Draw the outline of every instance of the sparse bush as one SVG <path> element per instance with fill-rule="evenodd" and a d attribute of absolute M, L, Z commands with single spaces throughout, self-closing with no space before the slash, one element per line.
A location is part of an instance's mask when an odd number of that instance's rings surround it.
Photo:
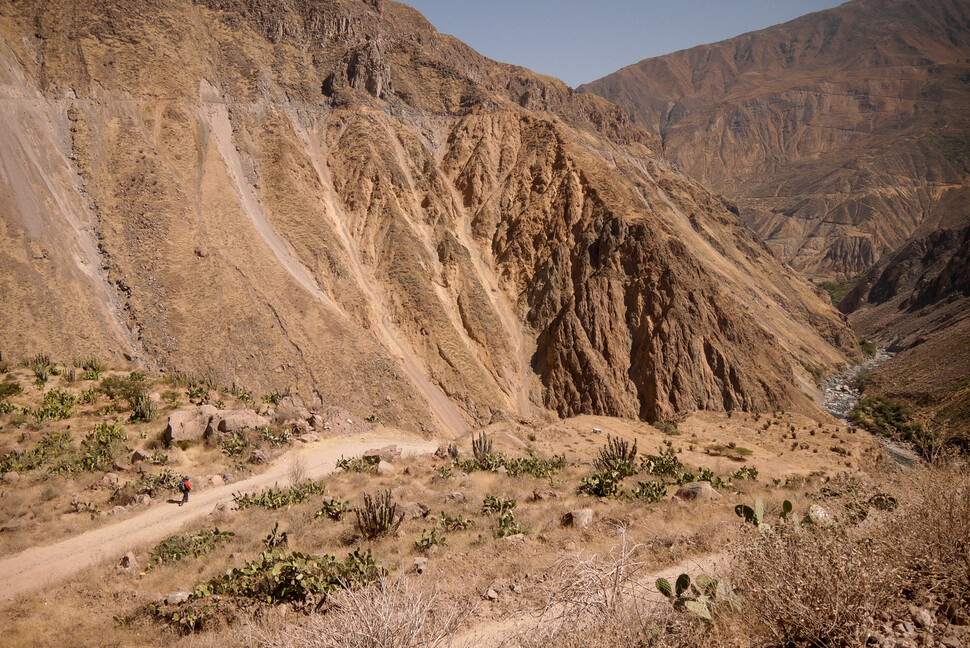
<path fill-rule="evenodd" d="M 153 465 L 167 465 L 170 460 L 169 456 L 161 450 L 155 450 L 147 459 L 148 462 Z"/>
<path fill-rule="evenodd" d="M 260 427 L 258 430 L 260 440 L 267 443 L 274 448 L 293 443 L 293 438 L 290 429 L 283 429 L 278 434 L 274 434 L 270 428 L 266 427 Z"/>
<path fill-rule="evenodd" d="M 172 407 L 178 407 L 181 402 L 181 394 L 179 391 L 171 390 L 165 390 L 161 395 L 162 399 Z"/>
<path fill-rule="evenodd" d="M 754 467 L 743 466 L 732 474 L 732 479 L 756 481 L 758 476 L 758 469 Z"/>
<path fill-rule="evenodd" d="M 880 396 L 872 398 L 863 398 L 855 406 L 848 415 L 849 420 L 854 424 L 865 429 L 871 433 L 907 441 L 915 440 L 922 436 L 923 429 L 921 424 L 913 421 L 913 412 L 906 406 L 895 402 L 884 396 Z"/>
<path fill-rule="evenodd" d="M 222 451 L 229 457 L 237 457 L 244 453 L 247 449 L 254 447 L 254 445 L 247 435 L 243 432 L 233 432 L 231 436 L 227 438 L 222 442 L 221 447 Z"/>
<path fill-rule="evenodd" d="M 467 530 L 470 525 L 470 521 L 466 519 L 460 514 L 456 516 L 451 516 L 443 511 L 439 517 L 438 524 L 447 531 L 454 531 Z"/>
<path fill-rule="evenodd" d="M 263 403 L 266 404 L 278 405 L 282 399 L 281 394 L 275 390 L 265 395 L 262 398 Z"/>
<path fill-rule="evenodd" d="M 78 403 L 79 398 L 60 389 L 54 388 L 45 393 L 43 400 L 43 407 L 38 410 L 33 410 L 25 409 L 25 413 L 34 417 L 38 422 L 46 420 L 62 420 L 71 417 L 74 413 L 73 408 Z"/>
<path fill-rule="evenodd" d="M 116 493 L 117 497 L 113 496 L 116 501 L 123 499 L 125 490 L 130 490 L 132 494 L 146 494 L 154 498 L 162 491 L 174 492 L 178 490 L 178 486 L 181 481 L 181 476 L 173 471 L 166 469 L 160 473 L 145 475 L 127 489 L 120 489 Z"/>
<path fill-rule="evenodd" d="M 138 421 L 149 422 L 158 417 L 158 411 L 155 402 L 147 395 L 142 395 L 135 399 L 131 407 L 132 411 L 129 420 L 133 422 Z"/>
<path fill-rule="evenodd" d="M 863 354 L 867 358 L 871 358 L 875 356 L 877 349 L 875 345 L 871 342 L 860 337 L 858 340 L 859 347 Z"/>
<path fill-rule="evenodd" d="M 380 460 L 379 457 L 358 457 L 346 458 L 342 457 L 336 463 L 336 468 L 348 472 L 367 473 L 375 471 Z"/>
<path fill-rule="evenodd" d="M 496 522 L 496 528 L 493 532 L 493 536 L 497 539 L 505 538 L 506 537 L 523 533 L 523 530 L 520 524 L 516 522 L 512 510 L 505 510 L 498 515 Z"/>
<path fill-rule="evenodd" d="M 0 383 L 0 399 L 5 399 L 19 395 L 24 392 L 22 387 L 17 381 L 10 381 L 8 382 Z"/>
<path fill-rule="evenodd" d="M 288 533 L 284 531 L 279 531 L 279 524 L 277 521 L 270 533 L 263 539 L 263 543 L 267 548 L 271 550 L 279 547 L 288 545 Z"/>
<path fill-rule="evenodd" d="M 477 438 L 473 438 L 472 443 L 473 455 L 476 461 L 483 465 L 487 464 L 490 456 L 492 453 L 492 442 L 483 431 Z"/>
<path fill-rule="evenodd" d="M 212 529 L 203 529 L 196 532 L 171 536 L 159 543 L 150 554 L 145 570 L 146 573 L 163 564 L 180 562 L 186 557 L 199 558 L 209 552 L 220 544 L 228 541 L 235 533 L 228 531 L 221 531 L 217 528 Z"/>
<path fill-rule="evenodd" d="M 394 502 L 389 489 L 378 493 L 373 497 L 365 493 L 363 500 L 363 505 L 353 509 L 356 516 L 356 529 L 364 538 L 371 540 L 395 532 L 403 520 L 403 516 L 397 516 L 397 506 Z"/>
<path fill-rule="evenodd" d="M 605 472 L 615 471 L 623 477 L 633 476 L 639 472 L 636 463 L 638 452 L 636 439 L 632 444 L 619 438 L 614 438 L 608 435 L 607 445 L 599 450 L 599 455 L 596 461 L 596 467 Z"/>

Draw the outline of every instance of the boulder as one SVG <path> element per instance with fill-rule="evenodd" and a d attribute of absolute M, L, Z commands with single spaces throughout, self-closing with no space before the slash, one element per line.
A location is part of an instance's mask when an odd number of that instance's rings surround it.
<path fill-rule="evenodd" d="M 585 508 L 568 512 L 562 516 L 561 522 L 563 526 L 570 526 L 580 528 L 586 528 L 592 523 L 593 517 L 593 509 Z"/>
<path fill-rule="evenodd" d="M 262 464 L 267 462 L 269 458 L 265 451 L 258 449 L 252 453 L 249 459 L 249 462 L 255 464 Z"/>
<path fill-rule="evenodd" d="M 309 422 L 311 426 L 314 430 L 322 431 L 324 428 L 324 417 L 319 414 L 312 414 L 310 418 Z"/>
<path fill-rule="evenodd" d="M 497 592 L 494 589 L 490 588 L 485 593 L 483 597 L 486 600 L 490 601 L 494 601 L 498 600 L 499 596 Z"/>
<path fill-rule="evenodd" d="M 397 470 L 393 465 L 384 460 L 380 460 L 377 465 L 375 471 L 377 475 L 382 476 L 387 476 L 395 474 Z"/>
<path fill-rule="evenodd" d="M 174 412 L 169 416 L 168 425 L 164 434 L 164 439 L 167 444 L 183 442 L 196 442 L 202 439 L 213 415 L 219 411 L 212 405 L 203 405 L 193 409 Z"/>
<path fill-rule="evenodd" d="M 128 508 L 119 505 L 112 508 L 106 515 L 111 516 L 123 515 L 128 513 Z"/>
<path fill-rule="evenodd" d="M 165 602 L 169 605 L 176 605 L 188 601 L 190 596 L 190 592 L 180 591 L 175 592 L 171 592 L 167 597 Z"/>
<path fill-rule="evenodd" d="M 292 419 L 303 421 L 307 421 L 311 418 L 311 414 L 301 396 L 297 394 L 291 394 L 282 398 L 277 405 L 275 411 L 275 418 L 277 422 L 280 422 Z"/>
<path fill-rule="evenodd" d="M 140 450 L 134 450 L 131 456 L 131 464 L 138 463 L 145 461 L 149 458 L 148 454 Z"/>
<path fill-rule="evenodd" d="M 15 471 L 7 471 L 2 474 L 2 482 L 10 484 L 15 483 L 19 481 L 20 477 L 19 473 Z"/>
<path fill-rule="evenodd" d="M 221 475 L 214 475 L 209 478 L 210 483 L 214 486 L 219 487 L 225 485 L 225 481 Z"/>
<path fill-rule="evenodd" d="M 241 432 L 246 429 L 254 429 L 265 426 L 269 424 L 269 419 L 258 415 L 255 411 L 247 409 L 237 409 L 235 410 L 222 410 L 217 412 L 212 418 L 210 423 L 218 432 L 229 435 L 237 432 Z"/>
<path fill-rule="evenodd" d="M 389 462 L 393 462 L 401 457 L 402 451 L 400 447 L 396 445 L 391 445 L 376 449 L 371 449 L 364 452 L 362 456 L 364 459 L 373 458 L 377 458 L 382 461 Z"/>
<path fill-rule="evenodd" d="M 706 501 L 720 498 L 721 496 L 711 485 L 709 482 L 703 481 L 701 482 L 692 482 L 682 485 L 677 491 L 674 496 L 684 501 Z"/>
<path fill-rule="evenodd" d="M 314 442 L 319 441 L 320 438 L 318 434 L 311 432 L 299 436 L 297 440 L 303 443 L 310 443 Z"/>
<path fill-rule="evenodd" d="M 101 478 L 101 483 L 106 486 L 110 486 L 117 485 L 119 481 L 119 475 L 113 472 L 108 472 Z"/>
<path fill-rule="evenodd" d="M 425 505 L 415 502 L 403 502 L 397 504 L 397 510 L 406 520 L 419 519 L 425 518 L 430 513 L 430 509 Z"/>
<path fill-rule="evenodd" d="M 124 555 L 120 561 L 117 566 L 120 571 L 129 571 L 134 568 L 137 568 L 138 564 L 136 557 L 133 552 L 129 552 Z"/>
<path fill-rule="evenodd" d="M 424 557 L 418 557 L 414 559 L 413 565 L 415 573 L 422 574 L 427 569 L 428 565 L 428 558 Z"/>
<path fill-rule="evenodd" d="M 552 499 L 561 499 L 561 494 L 555 491 L 550 490 L 546 490 L 534 489 L 532 497 L 533 501 L 544 501 Z"/>
<path fill-rule="evenodd" d="M 458 491 L 454 491 L 449 493 L 445 496 L 446 500 L 456 501 L 461 502 L 467 502 L 468 500 L 467 496 L 462 492 Z"/>

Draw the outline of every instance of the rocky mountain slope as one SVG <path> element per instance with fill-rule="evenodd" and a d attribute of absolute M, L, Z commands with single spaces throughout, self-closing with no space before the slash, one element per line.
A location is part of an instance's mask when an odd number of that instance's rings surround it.
<path fill-rule="evenodd" d="M 648 129 L 661 135 L 664 152 L 688 174 L 740 203 L 743 219 L 761 235 L 776 254 L 810 276 L 824 279 L 857 275 L 907 242 L 922 226 L 938 227 L 957 199 L 966 207 L 970 159 L 970 4 L 965 0 L 857 0 L 768 29 L 643 61 L 580 88 L 605 97 L 629 109 Z"/>
<path fill-rule="evenodd" d="M 692 409 L 807 409 L 811 383 L 803 365 L 838 365 L 856 354 L 855 339 L 841 317 L 814 290 L 752 238 L 730 205 L 661 162 L 658 139 L 638 127 L 615 105 L 522 69 L 492 62 L 435 29 L 406 5 L 376 0 L 152 0 L 136 7 L 122 0 L 59 2 L 0 2 L 0 228 L 0 329 L 5 361 L 45 350 L 61 358 L 94 354 L 170 370 L 205 372 L 258 389 L 297 389 L 407 428 L 456 433 L 510 413 L 528 417 L 534 407 L 658 420 Z"/>

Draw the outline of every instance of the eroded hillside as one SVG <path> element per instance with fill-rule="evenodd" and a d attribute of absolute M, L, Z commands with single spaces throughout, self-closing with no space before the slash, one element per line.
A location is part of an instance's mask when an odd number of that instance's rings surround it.
<path fill-rule="evenodd" d="M 0 276 L 8 295 L 0 304 L 4 359 L 45 351 L 61 356 L 94 354 L 192 374 L 208 369 L 257 389 L 297 389 L 406 428 L 457 433 L 510 413 L 528 417 L 536 405 L 564 414 L 589 413 L 660 419 L 693 409 L 810 409 L 811 382 L 803 365 L 837 365 L 857 353 L 854 337 L 838 314 L 749 234 L 733 207 L 663 164 L 659 141 L 602 98 L 574 93 L 559 81 L 491 61 L 435 30 L 411 8 L 391 2 L 272 0 L 156 0 L 133 9 L 128 2 L 7 2 L 0 11 L 0 101 L 2 224 Z"/>
<path fill-rule="evenodd" d="M 825 278 L 857 275 L 905 243 L 923 225 L 940 226 L 941 211 L 958 199 L 966 206 L 970 117 L 970 10 L 966 0 L 859 0 L 764 30 L 640 62 L 580 88 L 603 96 L 629 109 L 645 126 L 662 136 L 664 152 L 691 176 L 741 203 L 743 217 L 780 257 L 812 277 Z"/>

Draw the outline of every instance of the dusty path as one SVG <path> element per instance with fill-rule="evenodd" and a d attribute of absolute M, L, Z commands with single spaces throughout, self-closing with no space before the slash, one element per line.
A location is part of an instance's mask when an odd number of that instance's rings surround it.
<path fill-rule="evenodd" d="M 182 507 L 163 501 L 140 513 L 123 516 L 116 522 L 51 545 L 34 547 L 0 560 L 0 590 L 6 600 L 67 578 L 88 567 L 108 561 L 115 561 L 128 552 L 176 533 L 189 524 L 197 523 L 211 512 L 217 503 L 232 501 L 232 493 L 254 491 L 278 482 L 284 484 L 289 483 L 291 470 L 298 457 L 305 465 L 305 476 L 316 479 L 331 473 L 339 457 L 359 454 L 368 449 L 394 444 L 402 448 L 404 455 L 435 451 L 436 443 L 389 434 L 369 434 L 362 436 L 334 438 L 295 448 L 278 459 L 265 473 L 220 487 L 212 487 L 193 493 L 188 504 Z"/>

